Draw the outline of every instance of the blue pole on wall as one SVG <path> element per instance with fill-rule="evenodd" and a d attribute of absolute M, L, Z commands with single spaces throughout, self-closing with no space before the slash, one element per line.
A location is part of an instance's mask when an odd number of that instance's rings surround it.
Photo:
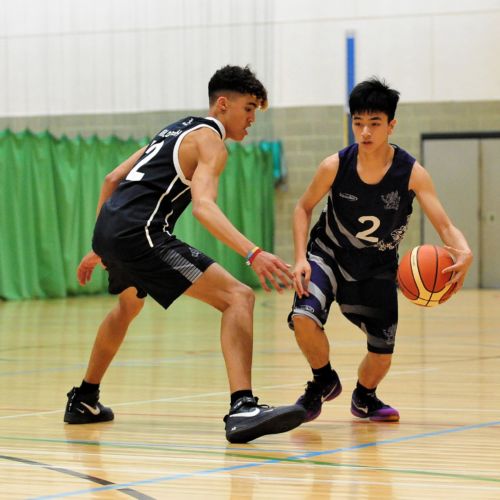
<path fill-rule="evenodd" d="M 349 95 L 354 87 L 356 78 L 355 77 L 355 32 L 346 32 L 346 78 L 347 82 L 346 105 L 345 107 L 346 111 L 345 130 L 346 128 L 345 139 L 348 145 L 355 143 L 352 129 L 348 103 Z"/>

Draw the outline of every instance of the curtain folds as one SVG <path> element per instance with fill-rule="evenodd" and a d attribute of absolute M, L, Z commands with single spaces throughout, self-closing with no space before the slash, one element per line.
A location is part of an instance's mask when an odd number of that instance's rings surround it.
<path fill-rule="evenodd" d="M 95 216 L 95 209 L 105 175 L 135 151 L 146 144 L 147 140 L 90 137 L 56 138 L 47 132 L 35 134 L 29 131 L 15 133 L 7 130 L 0 133 L 0 298 L 11 300 L 20 299 L 62 297 L 73 295 L 106 292 L 107 274 L 99 268 L 95 271 L 91 283 L 81 288 L 76 279 L 76 268 L 82 256 L 89 251 Z M 274 217 L 274 173 L 276 162 L 276 149 L 270 141 L 250 145 L 228 144 L 229 156 L 226 168 L 220 180 L 218 204 L 237 228 L 257 244 L 269 251 L 273 251 Z M 252 270 L 244 265 L 244 259 L 215 239 L 193 218 L 189 207 L 179 220 L 175 232 L 178 237 L 203 251 L 219 262 L 237 278 L 251 286 L 258 286 L 258 281 Z"/>

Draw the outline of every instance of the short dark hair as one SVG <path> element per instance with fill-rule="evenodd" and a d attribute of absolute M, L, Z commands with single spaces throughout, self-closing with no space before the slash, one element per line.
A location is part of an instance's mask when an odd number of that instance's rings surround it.
<path fill-rule="evenodd" d="M 390 88 L 386 81 L 380 79 L 375 76 L 356 85 L 349 96 L 349 106 L 351 117 L 356 113 L 377 112 L 382 112 L 388 115 L 389 122 L 394 119 L 395 114 L 400 95 L 398 91 Z"/>
<path fill-rule="evenodd" d="M 257 78 L 254 72 L 252 72 L 248 65 L 244 67 L 236 66 L 226 65 L 215 72 L 209 82 L 208 87 L 209 101 L 211 106 L 224 91 L 229 91 L 244 94 L 249 94 L 255 96 L 260 102 L 260 107 L 265 110 L 267 106 L 267 91 L 261 82 Z"/>

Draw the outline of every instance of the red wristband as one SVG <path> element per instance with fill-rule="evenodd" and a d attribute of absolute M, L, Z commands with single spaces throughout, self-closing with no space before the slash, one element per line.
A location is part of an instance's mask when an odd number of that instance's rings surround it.
<path fill-rule="evenodd" d="M 251 266 L 254 260 L 258 254 L 262 252 L 262 249 L 258 248 L 256 248 L 254 252 L 248 257 L 246 264 L 249 266 Z"/>

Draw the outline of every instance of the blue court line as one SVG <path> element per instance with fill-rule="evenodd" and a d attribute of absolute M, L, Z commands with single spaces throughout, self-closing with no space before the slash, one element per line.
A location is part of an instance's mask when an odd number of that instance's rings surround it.
<path fill-rule="evenodd" d="M 162 476 L 152 479 L 141 480 L 125 483 L 95 488 L 90 488 L 81 490 L 38 497 L 35 497 L 31 500 L 46 500 L 80 495 L 104 491 L 121 489 L 133 486 L 152 484 L 194 477 L 252 468 L 283 462 L 300 463 L 301 460 L 319 456 L 331 455 L 343 452 L 352 451 L 377 446 L 404 442 L 449 434 L 488 427 L 492 427 L 500 425 L 500 421 L 492 421 L 483 423 L 424 433 L 391 439 L 360 444 L 353 446 L 321 451 L 305 453 L 300 455 L 281 458 L 276 458 L 263 461 L 225 467 L 221 467 L 188 473 L 181 473 Z"/>

